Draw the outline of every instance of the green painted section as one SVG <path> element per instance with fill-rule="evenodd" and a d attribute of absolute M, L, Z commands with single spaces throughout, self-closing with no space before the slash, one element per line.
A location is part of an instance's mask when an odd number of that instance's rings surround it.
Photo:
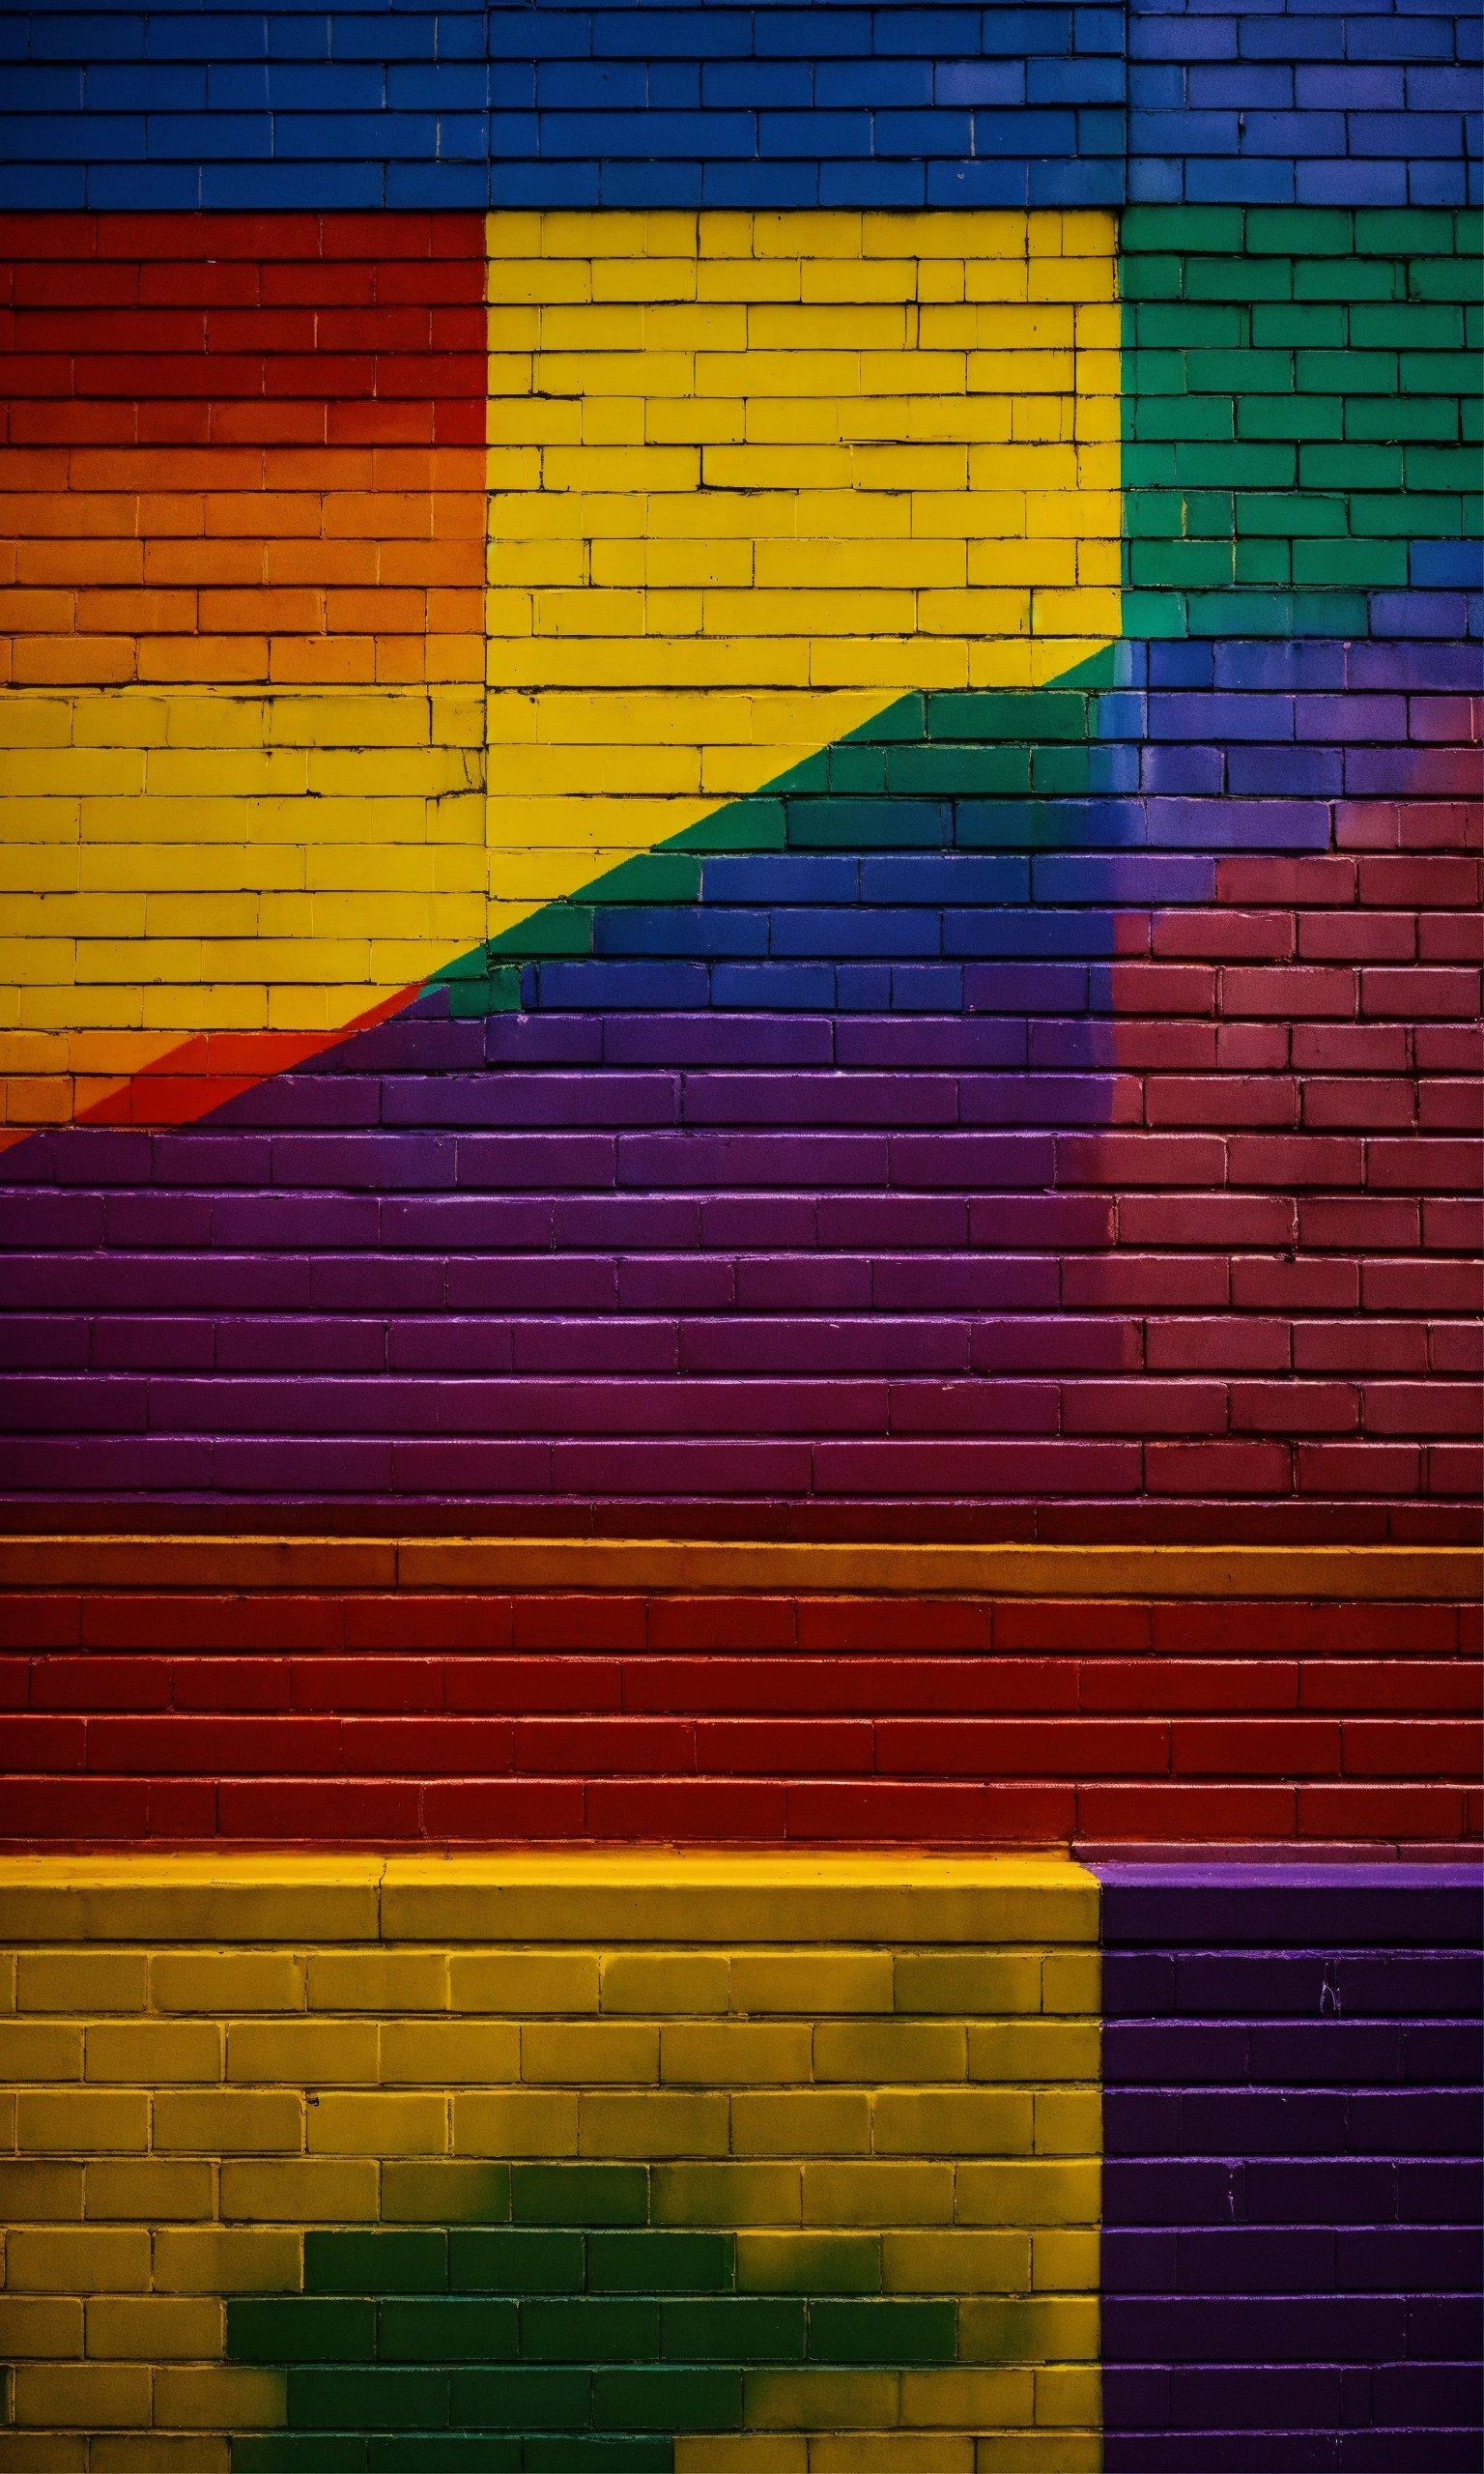
<path fill-rule="evenodd" d="M 1126 637 L 1359 635 L 1375 632 L 1368 596 L 1421 585 L 1411 545 L 1476 539 L 1481 532 L 1478 451 L 1481 218 L 1476 212 L 1154 206 L 1131 208 L 1123 218 L 1120 276 L 1124 307 L 1125 633 Z"/>
<path fill-rule="evenodd" d="M 287 2428 L 234 2438 L 233 2474 L 461 2474 L 461 2469 L 672 2469 L 674 2434 L 743 2428 L 743 2371 L 765 2366 L 947 2365 L 960 2359 L 957 2300 L 882 2295 L 880 2240 L 858 2232 L 800 2235 L 790 2272 L 774 2253 L 757 2272 L 735 2231 L 653 2226 L 648 2170 L 642 2166 L 517 2164 L 488 2168 L 478 2223 L 305 2231 L 303 2292 L 233 2295 L 227 2304 L 228 2354 L 233 2363 L 283 2368 Z"/>

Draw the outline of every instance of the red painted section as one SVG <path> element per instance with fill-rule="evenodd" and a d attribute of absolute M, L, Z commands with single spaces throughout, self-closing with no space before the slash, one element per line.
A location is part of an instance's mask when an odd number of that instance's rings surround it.
<path fill-rule="evenodd" d="M 593 1596 L 137 1596 L 101 1592 L 12 1598 L 0 1688 L 10 1836 L 427 1841 L 561 1837 L 1065 1842 L 1156 1838 L 1447 1841 L 1466 1835 L 1477 1804 L 1480 1678 L 1472 1610 L 1446 1605 Z"/>

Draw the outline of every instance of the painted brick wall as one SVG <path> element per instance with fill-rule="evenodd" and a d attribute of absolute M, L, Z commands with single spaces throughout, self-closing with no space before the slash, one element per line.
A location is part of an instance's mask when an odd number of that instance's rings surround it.
<path fill-rule="evenodd" d="M 1426 1553 L 1396 1601 L 1356 1599 L 1366 1570 L 1329 1572 L 1322 1556 L 1280 1556 L 1278 1576 L 1221 1557 L 1116 1553 L 958 1554 L 937 1574 L 919 1550 L 628 1548 L 618 1570 L 612 1551 L 304 1540 L 275 1548 L 110 1541 L 4 1548 L 6 1835 L 17 1839 L 417 1842 L 591 1839 L 828 1843 L 1459 1842 L 1479 1829 L 1477 1609 L 1424 1597 L 1448 1578 Z"/>
<path fill-rule="evenodd" d="M 1104 1873 L 1104 2463 L 1111 2469 L 1336 2466 L 1443 2469 L 1471 2467 L 1478 2456 L 1480 1963 L 1478 1881 L 1425 1866 L 1389 1874 L 1209 1867 L 1171 1871 L 1115 1867 Z"/>
<path fill-rule="evenodd" d="M 14 782 L 16 1003 L 4 1055 L 13 1130 L 82 1116 L 91 1128 L 12 1145 L 7 1475 L 40 1513 L 57 1502 L 402 1507 L 458 1501 L 462 1518 L 761 1530 L 1027 1529 L 1360 1538 L 1458 1536 L 1476 1482 L 1471 1191 L 1477 1187 L 1477 504 L 1470 493 L 1470 27 L 1410 11 L 846 11 L 752 10 L 229 14 L 214 61 L 201 12 L 20 18 L 20 118 L 65 161 L 136 186 L 30 190 L 14 235 Z M 480 274 L 474 215 L 338 189 L 374 87 L 385 163 L 453 174 L 406 95 L 478 76 L 503 129 Z M 1122 225 L 1087 190 L 1126 56 L 1132 101 Z M 174 141 L 157 79 L 190 85 L 190 194 L 150 187 Z M 223 212 L 233 163 L 281 175 L 276 216 Z M 470 565 L 482 436 L 488 590 L 476 623 Z M 809 159 L 816 187 L 749 188 Z M 487 289 L 488 370 L 470 347 Z"/>
<path fill-rule="evenodd" d="M 1477 2462 L 1467 1952 L 1477 1919 L 1433 1858 L 1477 1828 L 1475 1453 L 1479 760 L 1477 26 L 1440 0 L 1093 6 L 100 5 L 3 14 L 5 841 L 3 1444 L 6 1608 L 7 2053 L 6 2464 L 69 2474 L 614 2466 L 700 2474 L 1457 2466 Z M 1006 1842 L 1123 1850 L 1104 1886 L 1070 1861 L 918 1855 Z M 1349 1859 L 1321 1873 L 1274 1864 L 1295 1839 Z M 1099 1913 L 1110 1955 L 1099 2086 Z"/>
<path fill-rule="evenodd" d="M 1468 852 L 1466 697 L 1437 693 L 1447 653 L 1320 641 L 1301 647 L 1151 646 L 1137 688 L 908 704 L 882 745 L 843 751 L 870 790 L 821 764 L 792 791 L 723 812 L 684 849 L 508 934 L 407 1012 L 176 1133 L 80 1129 L 21 1143 L 8 1159 L 9 1347 L 29 1371 L 8 1387 L 11 1484 L 37 1497 L 462 1498 L 469 1507 L 594 1503 L 705 1527 L 730 1500 L 760 1521 L 879 1522 L 894 1497 L 943 1522 L 965 1484 L 1005 1523 L 1094 1522 L 1112 1501 L 1164 1533 L 1258 1518 L 1269 1535 L 1448 1535 L 1474 1485 L 1472 1240 L 1476 862 Z M 1344 737 L 1350 728 L 1425 734 L 1411 752 Z M 190 1087 L 190 1055 L 159 1077 L 166 1108 Z M 932 795 L 907 787 L 969 777 L 989 794 Z M 1041 767 L 1068 795 L 1015 796 Z M 1148 791 L 1087 792 L 1122 771 Z"/>
<path fill-rule="evenodd" d="M 355 1858 L 329 1868 L 264 1858 L 187 1875 L 159 1864 L 127 1882 L 97 1862 L 8 1871 L 1 1887 L 14 2007 L 0 2035 L 18 2092 L 18 2149 L 0 2163 L 11 2230 L 0 2319 L 16 2370 L 0 2464 L 239 2469 L 244 2474 L 374 2466 L 798 2468 L 1017 2465 L 1062 2474 L 1098 2466 L 1099 1889 L 1080 1867 L 1031 1860 L 808 1868 L 785 1859 L 569 1862 L 549 1858 L 423 1868 Z"/>
<path fill-rule="evenodd" d="M 684 2474 L 821 2474 L 1012 2468 L 1465 2468 L 1477 2460 L 1478 1880 L 1458 1867 L 1075 1866 L 1034 1860 L 719 1858 L 139 1858 L 129 1873 L 87 1856 L 0 1865 L 7 2004 L 0 2038 L 15 2088 L 16 2146 L 0 2161 L 10 2229 L 0 2319 L 15 2368 L 0 2460 L 19 2469 L 186 2466 L 275 2474 L 437 2465 L 560 2469 L 616 2461 Z"/>

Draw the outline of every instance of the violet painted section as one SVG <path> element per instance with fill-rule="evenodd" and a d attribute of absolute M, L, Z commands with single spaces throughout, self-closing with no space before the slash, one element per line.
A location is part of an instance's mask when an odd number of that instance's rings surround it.
<path fill-rule="evenodd" d="M 1471 2474 L 1480 2462 L 1480 1875 L 1467 1865 L 1120 1864 L 1103 1864 L 1104 2136 L 1103 2322 L 1105 2463 L 1109 2474 L 1306 2474 L 1310 2468 L 1383 2469 L 1393 2474 Z"/>
<path fill-rule="evenodd" d="M 21 1142 L 0 1166 L 2 1481 L 30 1507 L 326 1507 L 326 1512 L 630 1527 L 1433 1539 L 1473 1533 L 1478 1148 L 1468 1128 L 1477 991 L 1468 696 L 1478 659 L 1464 643 L 1126 644 L 1114 685 L 967 700 L 978 739 L 848 750 L 856 760 L 949 762 L 961 794 L 795 788 L 707 829 L 777 845 L 671 854 L 695 879 L 667 901 L 605 894 L 553 921 L 398 1017 L 180 1131 L 81 1126 Z M 985 749 L 1031 796 L 981 795 Z"/>

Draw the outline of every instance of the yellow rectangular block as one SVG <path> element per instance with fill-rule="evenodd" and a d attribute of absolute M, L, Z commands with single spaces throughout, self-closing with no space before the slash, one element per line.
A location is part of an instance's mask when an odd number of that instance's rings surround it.
<path fill-rule="evenodd" d="M 279 2223 L 291 2225 L 373 2221 L 378 2194 L 377 2168 L 371 2159 L 308 2156 L 292 2159 L 230 2159 L 220 2168 L 220 2214 L 224 2223 Z"/>
<path fill-rule="evenodd" d="M 0 2468 L 7 2474 L 88 2474 L 89 2467 L 101 2461 L 102 2435 L 88 2436 L 0 2430 Z"/>
<path fill-rule="evenodd" d="M 606 1953 L 601 1962 L 601 2008 L 608 2013 L 691 2014 L 723 2011 L 729 2007 L 731 1963 L 724 1953 L 693 1950 L 656 1951 L 634 1950 Z"/>
<path fill-rule="evenodd" d="M 309 2154 L 381 2156 L 400 2152 L 443 2153 L 447 2150 L 450 2099 L 440 2093 L 324 2091 L 309 2099 L 305 2114 Z M 291 2100 L 298 2114 L 298 2097 Z"/>
<path fill-rule="evenodd" d="M 205 2431 L 271 2429 L 283 2420 L 283 2374 L 272 2371 L 222 2364 L 204 2365 L 161 2364 L 154 2374 L 155 2420 L 163 2430 Z"/>
<path fill-rule="evenodd" d="M 970 2294 L 959 2305 L 959 2344 L 964 2359 L 996 2362 L 1010 2359 L 1032 2364 L 1091 2361 L 1096 2358 L 1099 2337 L 1099 2300 L 1095 2294 L 1066 2294 L 1026 2297 Z"/>
<path fill-rule="evenodd" d="M 1100 2281 L 1099 2236 L 1095 2230 L 1076 2228 L 1051 2228 L 1037 2229 L 1032 2237 L 1032 2285 L 1035 2290 L 1099 2290 Z"/>
<path fill-rule="evenodd" d="M 901 2375 L 892 2371 L 802 2366 L 745 2370 L 743 2376 L 744 2417 L 747 2424 L 760 2429 L 892 2431 L 899 2424 Z"/>
<path fill-rule="evenodd" d="M 971 2079 L 1002 2081 L 1096 2081 L 1100 2067 L 1100 2030 L 1097 2019 L 1056 2019 L 975 2022 L 968 2028 L 968 2074 Z"/>
<path fill-rule="evenodd" d="M 381 2218 L 385 2222 L 446 2225 L 463 2221 L 479 2222 L 503 2215 L 507 2202 L 506 2176 L 502 2163 L 443 2157 L 415 2157 L 383 2159 L 381 2173 Z"/>
<path fill-rule="evenodd" d="M 216 2169 L 214 2162 L 151 2156 L 138 2158 L 90 2158 L 84 2170 L 84 2219 L 90 2224 L 102 2221 L 198 2221 L 212 2212 Z"/>
<path fill-rule="evenodd" d="M 202 2432 L 176 2435 L 157 2429 L 145 2434 L 102 2433 L 95 2439 L 89 2460 L 90 2474 L 231 2474 L 231 2444 L 227 2435 Z"/>
<path fill-rule="evenodd" d="M 1095 2020 L 1101 2016 L 1101 1963 L 1099 1951 L 1065 1950 L 1048 1952 L 1042 1964 L 1042 2008 L 1047 2013 L 1083 2014 Z"/>
<path fill-rule="evenodd" d="M 86 2305 L 86 2350 L 90 2358 L 147 2361 L 189 2361 L 218 2355 L 225 2338 L 222 2303 L 214 2297 L 155 2294 L 127 2296 L 93 2294 Z"/>
<path fill-rule="evenodd" d="M 226 2033 L 226 2078 L 233 2083 L 262 2082 L 273 2086 L 289 2083 L 351 2086 L 379 2079 L 383 2040 L 396 2028 L 411 2027 L 418 2037 L 439 2032 L 444 2022 L 426 2019 L 380 2024 L 373 2018 L 344 2017 L 312 2019 L 275 2016 L 263 2020 L 233 2021 Z"/>
<path fill-rule="evenodd" d="M 65 2364 L 18 2362 L 13 2376 L 12 2408 L 14 2422 L 19 2427 L 81 2425 L 100 2429 L 129 2429 L 147 2425 L 151 2417 L 152 2373 L 147 2365 L 75 2361 Z"/>
<path fill-rule="evenodd" d="M 458 2156 L 575 2157 L 579 2151 L 579 2096 L 573 2091 L 556 2088 L 520 2087 L 512 2089 L 456 2093 L 452 2100 L 451 2149 Z"/>
<path fill-rule="evenodd" d="M 810 2018 L 826 2013 L 886 2012 L 893 2005 L 893 1962 L 889 1951 L 822 1949 L 739 1951 L 731 1960 L 731 1997 L 733 2008 L 750 2013 L 797 2013 Z"/>
<path fill-rule="evenodd" d="M 520 2031 L 519 2077 L 528 2082 L 555 2082 L 572 2086 L 628 2082 L 650 2086 L 659 2079 L 660 2032 L 658 2027 L 636 2022 L 597 2020 L 588 2024 L 569 2021 L 527 2024 Z"/>
<path fill-rule="evenodd" d="M 12 2229 L 7 2241 L 7 2286 L 12 2292 L 80 2294 L 100 2288 L 122 2291 L 146 2290 L 150 2273 L 150 2234 L 144 2228 L 90 2229 L 68 2227 L 25 2226 Z"/>
<path fill-rule="evenodd" d="M 959 2014 L 989 2012 L 1000 2015 L 1038 2011 L 1043 1958 L 1036 1951 L 971 1951 L 907 1950 L 897 1953 L 894 1970 L 894 1999 L 898 2011 Z"/>
<path fill-rule="evenodd" d="M 1072 2431 L 1060 2429 L 1053 2431 L 1006 2432 L 976 2436 L 976 2474 L 1100 2474 L 1104 2462 L 1101 2430 Z"/>
<path fill-rule="evenodd" d="M 153 2007 L 163 2012 L 197 2012 L 212 2018 L 247 2012 L 294 2012 L 304 2008 L 304 1960 L 294 1951 L 239 1949 L 228 1952 L 172 1950 L 154 1953 L 149 1960 L 149 1996 Z M 240 867 L 242 854 L 233 854 Z"/>
<path fill-rule="evenodd" d="M 1101 2413 L 1100 2369 L 1094 2359 L 1084 2364 L 1049 2364 L 1036 2370 L 1036 2419 L 1039 2424 L 1054 2426 L 1098 2424 Z"/>
<path fill-rule="evenodd" d="M 175 2082 L 215 2082 L 221 2078 L 222 2036 L 214 2021 L 114 2020 L 89 2025 L 86 2037 L 86 2074 L 89 2081 L 124 2083 L 146 2088 Z"/>
<path fill-rule="evenodd" d="M 309 2009 L 394 2013 L 404 2011 L 441 2011 L 448 2009 L 448 1960 L 442 1951 L 411 1948 L 356 1948 L 310 1951 L 307 1962 L 306 1996 Z"/>
<path fill-rule="evenodd" d="M 660 2029 L 660 2075 L 664 2083 L 744 2086 L 754 2082 L 807 2082 L 812 2076 L 813 2032 L 807 2023 L 668 2020 Z"/>
<path fill-rule="evenodd" d="M 901 2420 L 906 2427 L 944 2425 L 974 2429 L 986 2425 L 1029 2425 L 1034 2414 L 1034 2376 L 1030 2368 L 988 2368 L 908 2370 L 901 2376 Z"/>
<path fill-rule="evenodd" d="M 65 2295 L 13 2293 L 0 2295 L 0 2353 L 13 2362 L 27 2359 L 74 2359 L 83 2351 L 83 2306 L 80 2300 Z"/>
<path fill-rule="evenodd" d="M 699 2435 L 676 2434 L 674 2445 L 674 2474 L 809 2474 L 809 2443 L 802 2434 L 766 2433 L 708 2434 Z"/>
<path fill-rule="evenodd" d="M 1101 2101 L 1099 2087 L 1083 2088 L 1055 2088 L 1038 2092 L 1035 2097 L 1035 2147 L 1039 2154 L 1055 2155 L 1099 2153 L 1101 2145 Z"/>
<path fill-rule="evenodd" d="M 757 2154 L 806 2158 L 835 2155 L 860 2156 L 869 2152 L 871 2130 L 871 2100 L 864 2090 L 810 2088 L 794 2090 L 739 2092 L 731 2099 L 731 2132 L 733 2151 L 740 2155 Z"/>
<path fill-rule="evenodd" d="M 0 2221 L 10 2226 L 32 2220 L 52 2224 L 82 2219 L 83 2168 L 80 2163 L 0 2157 Z"/>
<path fill-rule="evenodd" d="M 578 2100 L 578 2153 L 585 2158 L 627 2157 L 642 2159 L 725 2157 L 729 2151 L 728 2103 L 723 2093 L 687 2093 L 657 2091 L 583 2093 Z"/>
<path fill-rule="evenodd" d="M 871 2160 L 838 2163 L 822 2159 L 809 2161 L 803 2168 L 803 2220 L 806 2225 L 875 2228 L 899 2225 L 948 2225 L 954 2221 L 956 2168 L 950 2163 Z"/>
<path fill-rule="evenodd" d="M 0 2019 L 0 2079 L 12 2082 L 38 2081 L 74 2081 L 82 2076 L 83 2033 L 80 2027 L 60 2020 Z"/>
<path fill-rule="evenodd" d="M 22 1949 L 16 1956 L 16 2006 L 18 2011 L 135 2014 L 146 2006 L 147 1963 L 144 1951 L 80 1948 Z"/>
<path fill-rule="evenodd" d="M 875 2020 L 822 2022 L 813 2030 L 814 2076 L 821 2081 L 848 2080 L 870 2084 L 924 2079 L 938 2081 L 961 2079 L 965 2068 L 965 2030 L 956 2021 Z"/>
<path fill-rule="evenodd" d="M 1031 2236 L 1017 2230 L 979 2231 L 950 2230 L 888 2230 L 882 2239 L 883 2284 L 886 2291 L 953 2294 L 986 2292 L 1022 2295 L 1030 2289 L 1032 2256 Z"/>
<path fill-rule="evenodd" d="M 1093 2154 L 1070 2161 L 1007 2158 L 989 2164 L 969 2158 L 956 2169 L 956 2222 L 970 2225 L 1029 2226 L 1097 2225 L 1100 2211 L 1100 2159 Z"/>
<path fill-rule="evenodd" d="M 571 2016 L 598 2010 L 599 2002 L 599 1961 L 597 1953 L 587 1949 L 503 1949 L 455 1951 L 450 1958 L 450 2005 L 455 2011 L 489 2010 L 522 2018 L 547 2013 Z"/>
<path fill-rule="evenodd" d="M 275 1856 L 271 1864 L 189 1856 L 119 1864 L 117 1857 L 79 1857 L 16 1861 L 0 1883 L 0 1924 L 9 1939 L 28 1944 L 56 1944 L 71 1935 L 79 1941 L 219 1945 L 241 1940 L 251 1942 L 376 1938 L 382 1859 L 340 1856 Z M 144 1950 L 90 1949 L 59 1952 L 72 1981 L 97 1985 L 97 1998 L 50 1983 L 40 1948 L 22 1951 L 21 1972 L 50 1990 L 51 1998 L 20 2003 L 21 2007 L 135 2012 L 143 2003 Z M 380 1573 L 386 1559 L 373 1546 L 352 1569 Z M 201 1561 L 200 1578 L 211 1583 L 219 1569 L 219 1548 Z M 263 1577 L 271 1578 L 277 1552 L 271 1551 Z"/>
<path fill-rule="evenodd" d="M 975 2438 L 969 2433 L 898 2431 L 883 2437 L 864 2433 L 810 2435 L 810 2474 L 975 2474 Z"/>
<path fill-rule="evenodd" d="M 1013 2155 L 1029 2153 L 1032 2145 L 1032 2100 L 1029 2095 L 1007 2091 L 936 2088 L 882 2088 L 872 2103 L 872 2135 L 876 2152 L 885 2155 Z"/>
<path fill-rule="evenodd" d="M 523 2030 L 511 2022 L 483 2019 L 417 2019 L 387 2020 L 380 2029 L 380 2075 L 385 2084 L 408 2083 L 440 2087 L 513 2080 L 520 2076 L 522 2038 L 535 2032 L 530 2027 Z"/>
<path fill-rule="evenodd" d="M 16 2108 L 15 2143 L 21 2151 L 70 2153 L 81 2149 L 97 2153 L 144 2151 L 150 2137 L 149 2099 L 143 2090 L 58 2087 L 20 2090 Z"/>
<path fill-rule="evenodd" d="M 244 2089 L 236 2087 L 208 2090 L 162 2090 L 155 2099 L 153 2143 L 157 2153 L 187 2152 L 220 2155 L 281 2153 L 299 2155 L 305 2143 L 305 2102 L 298 2091 L 283 2087 Z"/>
<path fill-rule="evenodd" d="M 802 2172 L 797 2164 L 752 2162 L 656 2162 L 650 2172 L 651 2211 L 655 2225 L 736 2227 L 799 2225 L 801 2213 Z"/>

